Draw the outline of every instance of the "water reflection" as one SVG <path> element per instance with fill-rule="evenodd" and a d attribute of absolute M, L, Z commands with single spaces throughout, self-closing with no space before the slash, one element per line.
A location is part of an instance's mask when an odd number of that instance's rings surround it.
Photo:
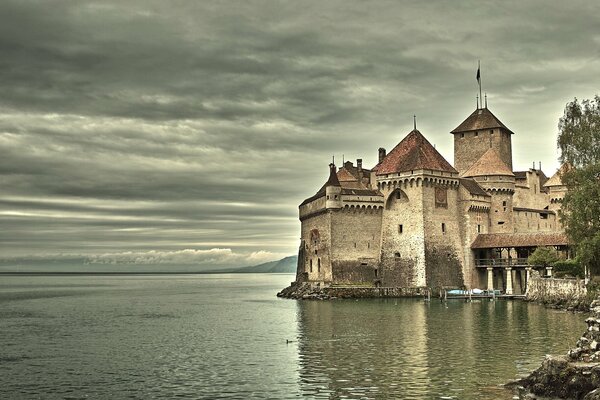
<path fill-rule="evenodd" d="M 576 316 L 517 301 L 439 302 L 426 303 L 421 300 L 343 300 L 327 302 L 298 302 L 299 334 L 299 367 L 301 391 L 304 397 L 325 398 L 391 398 L 414 399 L 449 398 L 472 399 L 512 399 L 512 394 L 502 389 L 499 385 L 526 373 L 537 366 L 546 353 L 563 353 L 581 332 L 583 316 Z"/>

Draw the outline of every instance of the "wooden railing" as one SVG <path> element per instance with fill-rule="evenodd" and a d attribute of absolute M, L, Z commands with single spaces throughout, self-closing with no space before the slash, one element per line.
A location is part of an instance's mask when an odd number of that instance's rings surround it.
<path fill-rule="evenodd" d="M 475 262 L 476 267 L 523 267 L 528 266 L 527 258 L 497 258 L 495 259 L 476 259 Z"/>

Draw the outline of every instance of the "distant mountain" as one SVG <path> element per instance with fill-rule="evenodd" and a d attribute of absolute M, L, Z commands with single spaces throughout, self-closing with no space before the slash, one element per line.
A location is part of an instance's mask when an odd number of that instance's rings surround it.
<path fill-rule="evenodd" d="M 295 273 L 297 265 L 297 255 L 286 257 L 280 260 L 263 263 L 258 265 L 245 267 L 236 269 L 231 271 L 237 273 Z"/>

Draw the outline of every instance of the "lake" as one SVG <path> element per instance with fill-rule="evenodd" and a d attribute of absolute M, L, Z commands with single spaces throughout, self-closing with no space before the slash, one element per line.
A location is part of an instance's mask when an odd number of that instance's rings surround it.
<path fill-rule="evenodd" d="M 381 299 L 365 300 L 299 301 L 276 298 L 275 294 L 295 277 L 287 274 L 214 274 L 206 275 L 164 275 L 0 276 L 0 398 L 139 398 L 274 399 L 301 398 L 512 399 L 512 394 L 498 386 L 538 367 L 545 354 L 564 354 L 585 329 L 585 315 L 552 310 L 520 301 L 423 301 L 419 299 Z"/>

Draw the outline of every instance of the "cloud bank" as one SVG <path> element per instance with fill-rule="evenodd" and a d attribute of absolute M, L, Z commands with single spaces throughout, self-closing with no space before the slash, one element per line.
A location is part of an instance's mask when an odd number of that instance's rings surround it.
<path fill-rule="evenodd" d="M 221 261 L 211 249 L 231 249 L 232 254 L 293 254 L 298 246 L 297 205 L 316 191 L 327 177 L 327 165 L 334 154 L 337 160 L 363 158 L 367 168 L 375 163 L 378 147 L 392 148 L 412 127 L 412 114 L 418 115 L 419 130 L 452 162 L 452 139 L 450 133 L 475 107 L 477 59 L 481 59 L 483 84 L 492 111 L 514 132 L 514 165 L 521 170 L 540 160 L 549 175 L 556 166 L 556 125 L 567 100 L 591 97 L 600 86 L 600 37 L 597 27 L 597 6 L 592 2 L 549 3 L 541 1 L 380 2 L 344 1 L 273 2 L 105 1 L 7 1 L 0 2 L 0 255 L 13 257 L 65 253 L 81 254 L 101 259 L 103 254 L 127 254 L 147 260 L 153 252 Z"/>

